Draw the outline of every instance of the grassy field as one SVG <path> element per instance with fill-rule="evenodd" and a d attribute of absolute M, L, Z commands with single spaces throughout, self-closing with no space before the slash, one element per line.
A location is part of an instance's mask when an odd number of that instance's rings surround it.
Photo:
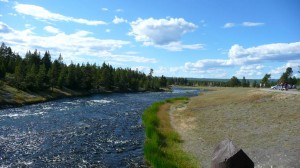
<path fill-rule="evenodd" d="M 191 156 L 187 154 L 183 151 L 181 146 L 182 142 L 180 136 L 174 130 L 171 125 L 170 121 L 170 117 L 168 112 L 171 104 L 176 104 L 179 102 L 187 102 L 187 98 L 179 98 L 175 99 L 170 99 L 163 102 L 158 102 L 154 104 L 144 111 L 143 116 L 143 123 L 145 127 L 146 137 L 144 148 L 144 154 L 147 161 L 152 167 L 157 168 L 177 168 L 175 167 L 190 168 L 197 167 L 197 162 Z"/>
<path fill-rule="evenodd" d="M 205 167 L 210 167 L 212 154 L 214 149 L 219 142 L 226 138 L 231 139 L 239 147 L 243 149 L 254 162 L 257 167 L 300 167 L 300 123 L 300 95 L 295 95 L 284 93 L 280 93 L 268 92 L 257 89 L 243 88 L 214 88 L 214 90 L 203 93 L 199 96 L 191 98 L 188 104 L 183 104 L 172 105 L 170 112 L 172 125 L 182 138 L 185 151 L 192 154 Z"/>

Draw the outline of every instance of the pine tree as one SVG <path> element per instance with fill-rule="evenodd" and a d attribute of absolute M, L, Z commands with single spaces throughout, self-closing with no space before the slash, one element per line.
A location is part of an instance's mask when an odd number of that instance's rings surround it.
<path fill-rule="evenodd" d="M 291 67 L 288 67 L 285 72 L 284 72 L 280 78 L 280 82 L 284 83 L 288 83 L 289 82 L 289 78 L 291 78 L 293 71 Z"/>
<path fill-rule="evenodd" d="M 258 86 L 256 85 L 258 85 L 256 80 L 254 80 L 252 84 L 252 88 L 253 86 L 254 88 Z"/>
<path fill-rule="evenodd" d="M 27 69 L 26 75 L 26 79 L 25 80 L 26 84 L 26 88 L 32 91 L 36 90 L 37 89 L 36 80 L 36 73 L 37 75 L 36 70 L 37 72 L 36 67 L 33 63 L 31 67 L 28 71 Z"/>
<path fill-rule="evenodd" d="M 15 71 L 14 77 L 15 79 L 15 84 L 14 84 L 18 89 L 22 89 L 22 90 L 26 88 L 25 84 L 26 72 L 25 63 L 24 61 L 20 61 L 16 66 L 14 71 Z"/>
<path fill-rule="evenodd" d="M 112 89 L 113 83 L 113 68 L 111 66 L 107 65 L 104 63 L 103 62 L 101 69 L 101 74 L 100 85 L 101 85 L 105 88 L 109 90 Z"/>
<path fill-rule="evenodd" d="M 0 65 L 0 79 L 4 79 L 6 74 L 6 71 L 3 61 Z"/>
<path fill-rule="evenodd" d="M 58 61 L 59 60 L 55 60 L 51 66 L 51 67 L 48 72 L 49 83 L 52 89 L 52 92 L 54 87 L 54 86 L 58 85 L 58 81 L 60 70 L 60 65 Z"/>
<path fill-rule="evenodd" d="M 68 87 L 72 89 L 76 89 L 77 88 L 76 73 L 76 66 L 72 63 L 71 63 L 68 68 L 66 79 L 67 88 Z"/>
<path fill-rule="evenodd" d="M 40 65 L 39 71 L 36 78 L 36 85 L 38 90 L 44 90 L 48 88 L 49 86 L 49 82 L 48 77 L 46 72 L 46 68 L 45 64 L 41 64 L 43 65 Z"/>
<path fill-rule="evenodd" d="M 247 82 L 244 76 L 243 77 L 242 82 L 241 83 L 242 87 L 247 87 Z"/>
<path fill-rule="evenodd" d="M 160 86 L 163 87 L 167 87 L 167 81 L 166 76 L 165 78 L 162 74 L 160 81 Z"/>
<path fill-rule="evenodd" d="M 67 85 L 66 82 L 67 71 L 67 67 L 65 66 L 61 66 L 61 71 L 60 71 L 58 79 L 57 84 L 59 87 L 60 88 L 61 88 Z"/>
<path fill-rule="evenodd" d="M 231 87 L 237 87 L 241 85 L 241 83 L 238 79 L 238 78 L 234 76 L 228 81 L 228 85 Z"/>
<path fill-rule="evenodd" d="M 261 82 L 264 86 L 269 87 L 270 86 L 269 79 L 271 78 L 271 74 L 265 74 L 265 76 L 263 77 Z"/>
<path fill-rule="evenodd" d="M 49 51 L 46 51 L 44 55 L 44 56 L 41 61 L 43 65 L 44 63 L 45 66 L 46 72 L 47 74 L 50 68 L 52 63 L 51 60 L 51 56 Z"/>

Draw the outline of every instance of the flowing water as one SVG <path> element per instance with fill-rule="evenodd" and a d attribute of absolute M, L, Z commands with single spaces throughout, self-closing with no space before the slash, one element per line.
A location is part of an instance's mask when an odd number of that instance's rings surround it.
<path fill-rule="evenodd" d="M 143 111 L 154 102 L 163 100 L 167 98 L 182 96 L 193 96 L 198 94 L 199 90 L 195 90 L 175 89 L 172 93 L 165 92 L 147 93 L 124 93 L 102 94 L 81 98 L 69 98 L 15 108 L 4 109 L 0 110 L 0 167 L 147 167 L 143 158 L 143 145 L 145 136 L 141 118 Z"/>

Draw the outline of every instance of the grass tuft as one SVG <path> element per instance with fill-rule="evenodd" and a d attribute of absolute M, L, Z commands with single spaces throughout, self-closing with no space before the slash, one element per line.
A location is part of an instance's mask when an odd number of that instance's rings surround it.
<path fill-rule="evenodd" d="M 170 106 L 170 103 L 173 103 L 177 101 L 186 101 L 189 99 L 186 97 L 175 98 L 166 100 L 165 101 L 157 102 L 153 104 L 145 110 L 142 117 L 145 130 L 146 134 L 146 138 L 144 146 L 144 152 L 145 158 L 150 165 L 155 168 L 176 168 L 183 167 L 188 168 L 197 167 L 197 164 L 194 159 L 183 151 L 180 144 L 182 142 L 180 137 L 178 133 L 173 130 L 170 124 L 169 114 L 167 110 Z"/>

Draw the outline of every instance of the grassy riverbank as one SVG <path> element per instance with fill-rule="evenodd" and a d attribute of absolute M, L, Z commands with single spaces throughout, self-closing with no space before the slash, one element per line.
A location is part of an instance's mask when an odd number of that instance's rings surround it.
<path fill-rule="evenodd" d="M 171 113 L 172 122 L 175 129 L 183 139 L 184 150 L 196 157 L 203 167 L 210 167 L 211 160 L 211 156 L 217 144 L 225 138 L 230 138 L 239 147 L 243 149 L 254 162 L 256 166 L 265 167 L 277 166 L 280 167 L 299 167 L 300 137 L 300 127 L 299 123 L 300 115 L 299 111 L 300 107 L 300 95 L 290 94 L 286 92 L 270 92 L 263 90 L 252 88 L 214 88 L 214 91 L 203 92 L 200 96 L 191 98 L 188 104 L 180 104 L 174 107 Z"/>
<path fill-rule="evenodd" d="M 108 90 L 103 89 L 96 91 L 97 90 L 92 91 L 76 90 L 69 89 L 65 87 L 61 88 L 55 88 L 42 91 L 38 91 L 36 92 L 20 90 L 16 88 L 6 84 L 4 82 L 0 81 L 0 108 L 19 106 L 29 104 L 34 104 L 57 99 L 69 97 L 75 97 L 86 96 L 98 93 L 111 93 L 115 92 L 119 93 L 130 92 L 143 92 L 147 91 L 147 90 L 129 91 L 131 90 L 120 92 L 122 91 L 118 91 Z M 157 90 L 148 90 L 150 91 L 170 91 L 170 89 L 168 88 L 161 88 Z"/>
<path fill-rule="evenodd" d="M 91 94 L 90 92 L 82 91 L 76 91 L 65 88 L 61 89 L 55 88 L 52 90 L 50 89 L 46 91 L 38 92 L 32 92 L 19 90 L 15 88 L 5 84 L 3 84 L 0 89 L 0 105 L 1 107 L 6 106 L 18 106 L 28 104 L 33 104 L 47 101 L 55 99 L 67 97 L 82 96 Z"/>
<path fill-rule="evenodd" d="M 143 117 L 143 122 L 145 129 L 146 134 L 146 138 L 144 146 L 144 154 L 147 161 L 152 167 L 157 168 L 162 167 L 167 168 L 180 167 L 189 168 L 196 167 L 197 164 L 193 158 L 187 154 L 181 149 L 181 145 L 182 141 L 179 135 L 175 132 L 170 123 L 169 109 L 172 103 L 177 103 L 178 101 L 183 102 L 187 102 L 188 98 L 181 98 L 169 99 L 165 101 L 155 103 L 144 111 Z"/>

